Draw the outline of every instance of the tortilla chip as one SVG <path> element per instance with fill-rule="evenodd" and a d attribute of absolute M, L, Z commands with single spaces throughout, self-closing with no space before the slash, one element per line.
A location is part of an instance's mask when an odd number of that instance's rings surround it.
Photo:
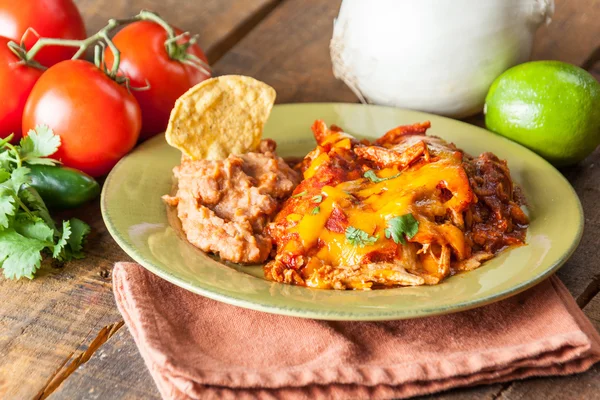
<path fill-rule="evenodd" d="M 206 80 L 190 89 L 177 100 L 171 114 L 166 133 L 166 140 L 170 145 L 179 149 L 186 155 L 194 159 L 207 159 L 211 160 L 224 159 L 230 154 L 239 154 L 256 150 L 260 142 L 264 125 L 268 118 L 276 96 L 275 90 L 267 84 L 250 77 L 234 75 L 228 75 Z"/>

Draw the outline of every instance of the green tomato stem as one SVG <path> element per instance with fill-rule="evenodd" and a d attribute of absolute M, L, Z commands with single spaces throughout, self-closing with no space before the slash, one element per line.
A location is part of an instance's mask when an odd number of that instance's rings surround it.
<path fill-rule="evenodd" d="M 138 21 L 151 21 L 161 26 L 167 34 L 167 39 L 164 44 L 168 55 L 171 59 L 185 63 L 199 69 L 207 74 L 211 73 L 210 67 L 201 59 L 187 52 L 188 48 L 196 42 L 196 37 L 192 37 L 189 41 L 183 44 L 177 44 L 178 40 L 190 34 L 186 32 L 177 36 L 175 31 L 167 22 L 154 12 L 142 9 L 137 15 L 127 19 L 110 19 L 105 27 L 86 39 L 76 40 L 49 38 L 40 38 L 28 51 L 22 46 L 12 41 L 7 44 L 12 52 L 20 58 L 24 64 L 41 69 L 47 69 L 33 59 L 41 49 L 47 46 L 62 46 L 79 48 L 71 59 L 78 59 L 83 56 L 87 49 L 96 43 L 105 44 L 110 48 L 114 56 L 114 61 L 109 71 L 104 62 L 103 57 L 97 54 L 99 50 L 95 50 L 94 59 L 94 64 L 113 79 L 117 79 L 121 58 L 121 54 L 110 37 L 110 33 L 117 27 Z"/>
<path fill-rule="evenodd" d="M 33 60 L 40 50 L 47 46 L 54 46 L 77 47 L 78 49 L 72 59 L 77 59 L 81 57 L 89 47 L 100 40 L 104 40 L 112 48 L 116 49 L 108 35 L 112 30 L 121 25 L 138 20 L 138 16 L 125 20 L 110 19 L 105 27 L 101 28 L 98 32 L 85 39 L 80 40 L 76 40 L 49 38 L 39 38 L 35 44 L 26 53 L 24 59 L 26 61 Z M 113 70 L 118 70 L 119 65 L 117 61 L 121 58 L 115 54 L 115 62 L 113 66 Z"/>
<path fill-rule="evenodd" d="M 168 23 L 155 13 L 146 10 L 142 10 L 139 15 L 142 20 L 146 20 L 154 22 L 158 24 L 165 29 L 167 36 L 164 45 L 169 57 L 173 60 L 182 62 L 200 70 L 208 75 L 211 75 L 211 68 L 207 63 L 194 55 L 187 52 L 188 48 L 197 42 L 197 35 L 193 36 L 185 44 L 178 44 L 177 42 L 184 37 L 189 36 L 189 32 L 185 32 L 181 34 L 177 35 L 174 29 Z"/>
<path fill-rule="evenodd" d="M 102 32 L 101 37 L 106 42 L 108 46 L 111 50 L 113 54 L 113 63 L 109 75 L 113 80 L 117 76 L 121 58 L 121 53 L 108 36 L 106 32 Z M 104 62 L 104 60 L 101 61 Z"/>
<path fill-rule="evenodd" d="M 137 15 L 143 20 L 151 21 L 160 25 L 166 31 L 168 39 L 165 42 L 165 47 L 167 52 L 170 57 L 176 52 L 176 43 L 172 39 L 176 38 L 175 30 L 164 20 L 157 14 L 147 10 L 143 10 Z"/>
<path fill-rule="evenodd" d="M 0 140 L 0 148 L 5 147 L 6 143 L 8 143 L 13 139 L 14 135 L 14 133 L 11 133 L 11 134 L 4 138 L 5 139 Z"/>
<path fill-rule="evenodd" d="M 98 45 L 97 44 L 94 48 L 94 64 L 96 65 L 100 65 L 102 61 L 102 46 Z"/>
<path fill-rule="evenodd" d="M 17 165 L 17 167 L 21 167 L 22 165 L 22 161 L 18 151 L 11 143 L 5 143 L 4 146 L 10 149 L 15 157 L 15 161 Z"/>

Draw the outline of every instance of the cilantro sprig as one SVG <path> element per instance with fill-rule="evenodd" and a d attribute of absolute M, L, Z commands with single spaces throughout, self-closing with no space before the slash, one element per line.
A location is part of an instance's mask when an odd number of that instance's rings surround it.
<path fill-rule="evenodd" d="M 54 135 L 51 129 L 45 126 L 39 126 L 34 130 L 30 130 L 27 137 L 22 138 L 18 146 L 11 144 L 12 135 L 0 141 L 0 266 L 3 270 L 4 276 L 10 279 L 32 278 L 40 267 L 44 257 L 50 257 L 62 262 L 83 257 L 82 247 L 86 236 L 90 230 L 89 226 L 81 220 L 74 218 L 63 222 L 59 228 L 53 220 L 43 200 L 31 185 L 30 169 L 25 165 L 54 165 L 59 162 L 47 157 L 55 152 L 60 145 L 60 137 Z"/>
<path fill-rule="evenodd" d="M 405 235 L 409 239 L 413 238 L 418 233 L 419 222 L 414 217 L 411 212 L 404 215 L 391 218 L 387 222 L 387 226 L 384 231 L 385 237 L 389 239 L 391 238 L 396 243 L 406 244 Z"/>
<path fill-rule="evenodd" d="M 366 232 L 360 229 L 356 228 L 352 226 L 348 226 L 345 232 L 345 236 L 347 241 L 351 244 L 355 246 L 361 247 L 365 247 L 367 245 L 372 245 L 378 240 L 379 236 L 371 236 Z"/>
<path fill-rule="evenodd" d="M 290 197 L 293 198 L 299 198 L 305 196 L 308 192 L 309 191 L 305 190 L 292 196 Z"/>
<path fill-rule="evenodd" d="M 378 183 L 396 178 L 400 176 L 401 172 L 398 173 L 392 176 L 387 177 L 383 178 L 378 177 L 374 171 L 374 170 L 370 169 L 363 174 L 364 177 L 369 179 L 370 181 L 374 183 Z"/>

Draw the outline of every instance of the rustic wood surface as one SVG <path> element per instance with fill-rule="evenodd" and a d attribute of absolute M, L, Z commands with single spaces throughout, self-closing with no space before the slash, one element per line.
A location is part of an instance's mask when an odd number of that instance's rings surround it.
<path fill-rule="evenodd" d="M 8 282 L 0 278 L 0 399 L 22 399 L 51 397 L 61 399 L 116 399 L 159 398 L 158 393 L 122 320 L 115 307 L 110 285 L 110 272 L 114 262 L 129 259 L 110 237 L 105 228 L 96 201 L 73 213 L 89 222 L 93 230 L 88 243 L 86 259 L 68 263 L 61 269 L 46 268 L 35 281 Z M 254 0 L 250 1 L 216 0 L 193 2 L 170 0 L 77 0 L 90 32 L 97 30 L 110 17 L 124 17 L 145 8 L 155 10 L 180 28 L 200 34 L 200 40 L 217 74 L 238 73 L 254 76 L 274 86 L 278 93 L 278 102 L 333 101 L 355 102 L 356 98 L 344 85 L 332 77 L 328 48 L 333 19 L 341 1 L 297 0 Z M 590 319 L 600 328 L 600 273 L 596 258 L 600 244 L 600 150 L 579 165 L 563 170 L 581 198 L 586 218 L 586 225 L 581 245 L 566 265 L 559 271 L 559 275 Z M 553 24 L 539 30 L 533 59 L 557 59 L 581 65 L 600 76 L 600 23 L 600 1 L 596 0 L 558 0 Z M 600 365 L 585 373 L 570 377 L 534 379 L 504 384 L 454 390 L 428 397 L 438 399 L 560 399 L 564 398 L 585 399 L 598 398 L 600 391 Z M 470 122 L 481 123 L 481 118 L 472 118 Z"/>

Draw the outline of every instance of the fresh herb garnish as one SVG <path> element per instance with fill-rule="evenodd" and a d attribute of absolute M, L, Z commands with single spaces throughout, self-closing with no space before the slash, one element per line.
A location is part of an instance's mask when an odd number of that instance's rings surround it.
<path fill-rule="evenodd" d="M 57 161 L 46 157 L 54 153 L 60 144 L 60 137 L 54 135 L 49 127 L 39 126 L 34 130 L 30 130 L 27 137 L 22 138 L 19 145 L 11 145 L 12 135 L 0 141 L 0 266 L 8 279 L 32 278 L 41 265 L 44 255 L 63 261 L 83 257 L 82 246 L 85 237 L 90 230 L 88 225 L 75 218 L 62 222 L 61 228 L 57 227 L 42 199 L 31 185 L 30 170 L 24 165 L 55 165 Z"/>
<path fill-rule="evenodd" d="M 418 232 L 419 223 L 410 212 L 404 215 L 392 218 L 387 221 L 387 227 L 384 232 L 387 239 L 392 238 L 395 243 L 399 243 L 406 244 L 406 239 L 405 241 L 404 234 L 409 239 L 413 238 Z"/>
<path fill-rule="evenodd" d="M 392 179 L 393 179 L 401 175 L 401 172 L 389 177 L 383 178 L 378 177 L 375 173 L 374 170 L 369 170 L 364 173 L 364 177 L 369 179 L 370 181 L 374 183 L 378 183 Z"/>
<path fill-rule="evenodd" d="M 320 212 L 320 208 L 321 207 L 317 206 L 311 211 L 311 215 L 315 215 L 319 213 Z"/>
<path fill-rule="evenodd" d="M 54 165 L 58 163 L 58 161 L 47 157 L 57 151 L 57 150 L 61 143 L 59 136 L 55 135 L 49 127 L 44 125 L 40 125 L 34 130 L 30 130 L 27 137 L 23 138 L 20 142 L 19 150 L 21 161 L 33 165 Z"/>
<path fill-rule="evenodd" d="M 317 195 L 313 197 L 312 196 L 312 201 L 316 203 L 321 203 L 323 200 L 323 196 L 321 195 Z"/>
<path fill-rule="evenodd" d="M 307 194 L 308 193 L 307 190 L 305 190 L 301 192 L 290 197 L 292 198 L 296 198 L 301 197 Z"/>
<path fill-rule="evenodd" d="M 350 226 L 345 230 L 345 236 L 347 241 L 351 244 L 355 246 L 363 247 L 367 245 L 372 245 L 378 240 L 379 236 L 371 236 L 366 232 L 360 229 Z"/>

